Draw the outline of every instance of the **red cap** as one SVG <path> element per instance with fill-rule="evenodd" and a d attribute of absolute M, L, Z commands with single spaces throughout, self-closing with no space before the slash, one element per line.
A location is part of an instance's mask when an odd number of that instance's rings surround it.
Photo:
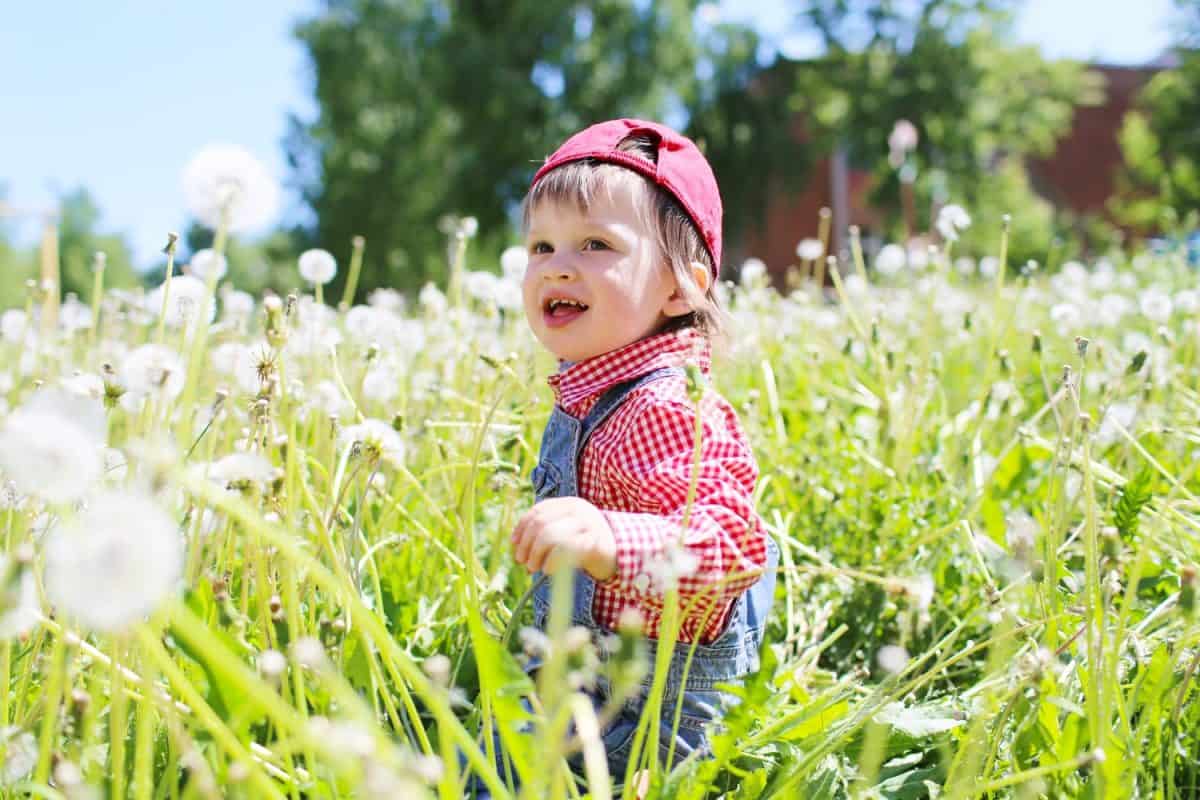
<path fill-rule="evenodd" d="M 670 193 L 681 205 L 697 228 L 712 259 L 714 280 L 719 275 L 722 240 L 722 204 L 716 180 L 710 166 L 693 141 L 664 125 L 635 119 L 620 119 L 595 124 L 572 136 L 551 155 L 535 174 L 531 186 L 551 170 L 568 162 L 586 159 L 593 159 L 626 167 L 644 176 Z M 618 145 L 632 134 L 647 135 L 657 142 L 657 164 L 635 153 L 618 150 Z"/>

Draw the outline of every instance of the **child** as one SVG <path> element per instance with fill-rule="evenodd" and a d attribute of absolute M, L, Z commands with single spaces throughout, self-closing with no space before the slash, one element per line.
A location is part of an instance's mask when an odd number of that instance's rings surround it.
<path fill-rule="evenodd" d="M 713 391 L 706 389 L 698 413 L 683 368 L 689 363 L 708 373 L 710 336 L 717 332 L 721 316 L 713 295 L 721 258 L 721 200 L 712 170 L 693 142 L 661 124 L 625 119 L 596 124 L 568 139 L 537 172 L 523 206 L 529 261 L 523 283 L 524 311 L 537 339 L 560 359 L 560 371 L 550 379 L 556 400 L 533 475 L 537 504 L 519 520 L 512 535 L 514 559 L 534 573 L 550 572 L 568 550 L 580 567 L 575 576 L 572 624 L 587 627 L 595 640 L 616 629 L 623 614 L 636 613 L 653 648 L 662 617 L 664 572 L 676 572 L 683 619 L 662 706 L 659 761 L 672 749 L 677 760 L 707 747 L 706 727 L 717 718 L 724 695 L 713 687 L 756 671 L 765 620 L 772 599 L 778 551 L 765 532 L 752 501 L 758 466 L 730 405 Z M 649 687 L 650 677 L 602 733 L 611 777 L 618 783 L 624 778 L 634 734 Z M 685 512 L 692 475 L 696 413 L 702 422 L 698 479 L 690 512 Z M 550 587 L 543 582 L 534 595 L 535 624 L 546 627 Z M 672 737 L 678 693 L 683 692 L 682 718 Z M 700 641 L 683 680 L 691 642 Z M 601 688 L 593 698 L 598 707 L 606 701 Z"/>

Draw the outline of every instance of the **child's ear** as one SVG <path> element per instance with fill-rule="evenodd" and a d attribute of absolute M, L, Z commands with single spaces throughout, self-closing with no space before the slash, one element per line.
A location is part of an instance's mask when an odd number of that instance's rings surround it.
<path fill-rule="evenodd" d="M 671 317 L 682 316 L 695 310 L 684 291 L 679 287 L 677 281 L 677 286 L 668 299 L 662 313 Z M 704 295 L 708 290 L 711 279 L 711 273 L 705 265 L 698 261 L 692 261 L 689 266 L 694 283 L 700 294 Z"/>

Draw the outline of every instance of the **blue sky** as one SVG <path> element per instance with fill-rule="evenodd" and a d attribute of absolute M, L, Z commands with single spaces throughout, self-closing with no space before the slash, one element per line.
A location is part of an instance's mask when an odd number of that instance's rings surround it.
<path fill-rule="evenodd" d="M 9 204 L 44 208 L 59 193 L 83 184 L 92 191 L 104 213 L 101 227 L 126 233 L 141 264 L 150 262 L 168 230 L 180 230 L 186 222 L 179 175 L 190 155 L 209 142 L 241 144 L 262 159 L 283 182 L 287 177 L 282 146 L 288 112 L 309 118 L 314 112 L 304 54 L 289 34 L 293 23 L 316 8 L 316 0 L 278 0 L 153 3 L 148 0 L 110 0 L 102 3 L 46 0 L 8 4 L 0 31 L 0 185 L 6 185 Z M 1157 58 L 1170 43 L 1170 0 L 1027 0 L 1016 24 L 1016 40 L 1038 44 L 1047 55 L 1125 64 L 1141 64 Z M 725 14 L 754 21 L 767 34 L 784 29 L 796 4 L 777 0 L 749 2 L 724 1 Z M 7 227 L 25 241 L 32 235 L 33 225 L 9 222 Z M 297 200 L 286 191 L 285 219 L 297 216 Z M 805 50 L 804 40 L 780 41 L 785 49 Z"/>

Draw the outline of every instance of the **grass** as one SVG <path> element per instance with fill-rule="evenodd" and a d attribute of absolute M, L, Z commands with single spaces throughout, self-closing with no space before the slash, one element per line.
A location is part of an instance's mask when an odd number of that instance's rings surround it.
<path fill-rule="evenodd" d="M 1194 606 L 1200 532 L 1198 311 L 1182 295 L 1167 316 L 1138 310 L 1147 288 L 1190 289 L 1197 276 L 1171 257 L 1116 257 L 1116 270 L 962 277 L 941 253 L 925 271 L 886 278 L 868 272 L 855 239 L 851 268 L 832 269 L 834 303 L 807 284 L 786 297 L 755 283 L 730 291 L 733 338 L 717 352 L 716 386 L 736 407 L 760 458 L 759 510 L 784 553 L 762 666 L 713 736 L 714 758 L 649 769 L 652 798 L 920 797 L 1194 797 L 1200 789 L 1200 705 L 1196 699 L 1200 641 Z M 521 636 L 501 642 L 530 619 L 518 602 L 530 584 L 505 547 L 510 529 L 532 498 L 527 483 L 551 401 L 542 381 L 552 368 L 517 313 L 465 295 L 447 308 L 319 310 L 303 296 L 192 328 L 166 329 L 129 294 L 107 293 L 93 329 L 0 343 L 7 408 L 17 409 L 38 384 L 57 385 L 78 370 L 107 382 L 106 439 L 116 455 L 102 483 L 151 493 L 178 520 L 186 551 L 181 585 L 150 618 L 112 634 L 90 633 L 39 595 L 40 623 L 0 646 L 0 707 L 6 796 L 180 798 L 461 797 L 464 756 L 500 797 L 509 796 L 479 729 L 520 723 L 522 694 L 535 697 L 534 734 L 505 740 L 528 779 L 522 797 L 571 798 L 589 790 L 571 781 L 561 757 L 582 747 L 592 787 L 606 784 L 590 707 L 567 687 L 598 667 L 631 691 L 660 672 L 632 636 L 601 666 L 570 642 L 565 618 L 552 620 L 550 679 L 533 686 L 520 668 Z M 79 512 L 27 498 L 0 507 L 11 581 L 29 569 L 41 585 L 44 531 Z M 134 346 L 158 340 L 189 362 L 180 394 L 121 401 L 120 365 Z M 401 463 L 338 435 L 366 418 L 388 422 L 405 444 Z M 260 454 L 275 470 L 268 480 L 212 481 L 212 464 L 233 452 Z M 210 360 L 215 348 L 232 342 L 250 346 L 242 379 Z M 1130 298 L 1131 310 L 1119 318 L 1101 311 L 1104 295 Z M 658 728 L 645 725 L 637 738 L 651 753 Z M 583 741 L 563 736 L 571 719 Z"/>

